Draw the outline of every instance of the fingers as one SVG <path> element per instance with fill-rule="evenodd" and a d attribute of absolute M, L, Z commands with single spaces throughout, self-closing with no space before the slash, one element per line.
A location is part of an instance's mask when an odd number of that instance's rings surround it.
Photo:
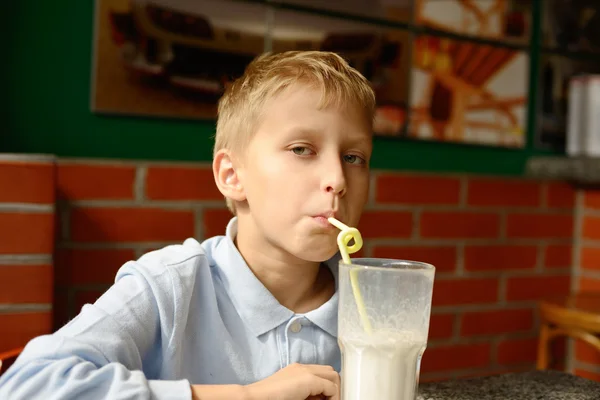
<path fill-rule="evenodd" d="M 320 377 L 331 381 L 339 386 L 340 384 L 340 377 L 339 373 L 329 366 L 317 365 L 309 365 L 308 367 L 312 373 Z"/>
<path fill-rule="evenodd" d="M 309 392 L 310 396 L 305 400 L 340 400 L 340 375 L 330 366 L 307 364 L 296 364 L 298 363 L 288 366 L 296 370 L 305 376 L 305 387 L 309 388 Z"/>
<path fill-rule="evenodd" d="M 314 376 L 314 383 L 311 388 L 311 396 L 316 396 L 317 399 L 320 396 L 330 399 L 338 399 L 339 386 L 330 380 L 316 376 Z"/>
<path fill-rule="evenodd" d="M 308 365 L 307 367 L 311 373 L 318 377 L 322 379 L 324 383 L 323 391 L 320 393 L 326 398 L 332 400 L 340 400 L 340 375 L 333 368 L 329 366 L 317 365 Z M 315 399 L 319 399 L 318 395 Z"/>

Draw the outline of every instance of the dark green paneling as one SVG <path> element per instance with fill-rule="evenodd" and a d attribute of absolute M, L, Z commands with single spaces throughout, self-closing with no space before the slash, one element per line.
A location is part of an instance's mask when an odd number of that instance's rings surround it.
<path fill-rule="evenodd" d="M 61 2 L 23 0 L 18 5 L 2 6 L 4 10 L 10 7 L 12 12 L 2 12 L 2 19 L 13 33 L 15 42 L 11 43 L 8 73 L 11 78 L 5 99 L 8 103 L 9 117 L 8 132 L 2 132 L 2 151 L 54 153 L 63 156 L 206 160 L 210 159 L 214 121 L 180 121 L 94 115 L 90 111 L 90 87 L 94 1 L 69 0 Z"/>
<path fill-rule="evenodd" d="M 529 154 L 533 151 L 536 143 L 536 139 L 535 135 L 537 127 L 537 119 L 536 117 L 538 108 L 539 84 L 538 76 L 539 72 L 541 36 L 541 19 L 542 8 L 541 1 L 534 0 L 532 6 L 532 15 L 536 17 L 532 18 L 530 48 L 529 52 L 530 56 L 529 87 L 528 108 L 527 135 L 526 150 Z"/>
<path fill-rule="evenodd" d="M 210 161 L 214 121 L 189 121 L 93 115 L 89 107 L 94 2 L 90 0 L 70 0 L 59 2 L 39 0 L 22 0 L 0 4 L 0 20 L 8 34 L 8 63 L 3 63 L 3 113 L 7 114 L 0 132 L 0 152 L 49 153 L 64 157 L 88 157 Z M 379 138 L 375 142 L 373 167 L 391 169 L 407 169 L 433 171 L 466 172 L 517 175 L 522 174 L 527 157 L 537 152 L 530 145 L 524 150 L 512 150 L 465 145 Z M 531 132 L 533 127 L 530 122 L 528 140 L 533 140 Z M 533 69 L 531 76 L 536 77 Z"/>

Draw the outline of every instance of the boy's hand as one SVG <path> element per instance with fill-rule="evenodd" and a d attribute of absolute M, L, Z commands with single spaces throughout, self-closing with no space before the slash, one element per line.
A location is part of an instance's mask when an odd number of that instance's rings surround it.
<path fill-rule="evenodd" d="M 288 366 L 282 369 L 268 378 L 246 386 L 247 398 L 251 400 L 295 400 L 318 399 L 340 400 L 340 376 L 332 367 L 320 365 L 299 364 L 295 363 Z"/>

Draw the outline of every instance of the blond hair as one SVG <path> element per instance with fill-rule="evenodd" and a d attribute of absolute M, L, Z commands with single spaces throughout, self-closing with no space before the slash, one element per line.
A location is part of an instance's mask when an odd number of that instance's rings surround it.
<path fill-rule="evenodd" d="M 246 147 L 256 130 L 261 118 L 261 114 L 267 101 L 291 86 L 297 84 L 303 84 L 321 91 L 320 107 L 336 106 L 341 107 L 355 106 L 363 110 L 370 127 L 372 127 L 376 104 L 375 95 L 368 80 L 336 53 L 321 51 L 290 51 L 276 54 L 266 53 L 257 57 L 247 66 L 243 75 L 227 87 L 218 104 L 218 116 L 217 120 L 214 153 L 224 148 L 239 154 Z M 235 208 L 230 199 L 226 199 L 227 207 L 235 215 Z"/>

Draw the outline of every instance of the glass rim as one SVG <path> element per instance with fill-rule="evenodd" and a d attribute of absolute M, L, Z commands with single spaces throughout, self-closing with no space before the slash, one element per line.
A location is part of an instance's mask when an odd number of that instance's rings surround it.
<path fill-rule="evenodd" d="M 374 269 L 404 271 L 435 271 L 435 266 L 431 264 L 424 262 L 402 259 L 381 258 L 371 257 L 364 257 L 362 258 L 355 258 L 351 260 L 352 264 L 345 263 L 343 259 L 339 259 L 339 266 L 341 267 L 363 269 Z M 372 264 L 374 260 L 378 261 L 376 265 Z M 366 260 L 368 260 L 372 263 L 367 263 Z"/>

